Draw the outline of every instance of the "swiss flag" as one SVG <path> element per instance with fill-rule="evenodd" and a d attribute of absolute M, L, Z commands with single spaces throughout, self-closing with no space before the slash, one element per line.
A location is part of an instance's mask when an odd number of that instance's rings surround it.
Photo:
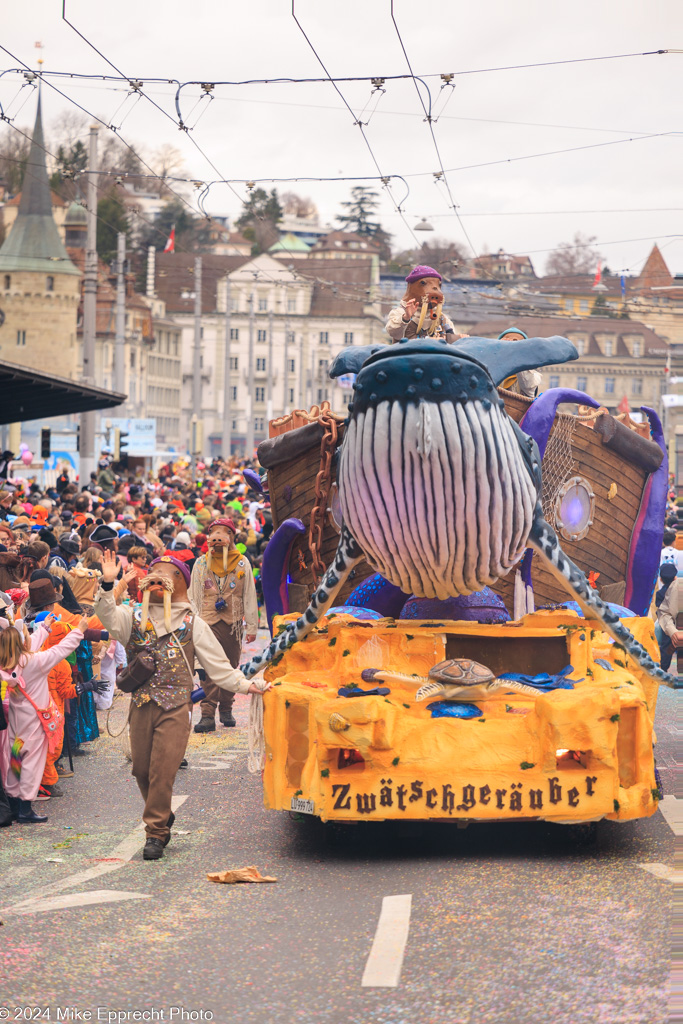
<path fill-rule="evenodd" d="M 164 253 L 173 253 L 175 250 L 175 224 L 171 227 L 171 231 L 165 246 L 163 250 Z"/>
<path fill-rule="evenodd" d="M 621 413 L 629 413 L 630 409 L 628 399 L 625 394 L 618 406 L 618 411 Z"/>
<path fill-rule="evenodd" d="M 598 264 L 593 284 L 593 287 L 595 287 L 601 283 L 602 271 L 601 265 L 601 261 L 599 261 Z"/>

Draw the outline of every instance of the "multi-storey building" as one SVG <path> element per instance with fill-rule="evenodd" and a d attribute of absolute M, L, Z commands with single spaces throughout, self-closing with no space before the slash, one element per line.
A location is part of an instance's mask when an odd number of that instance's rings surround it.
<path fill-rule="evenodd" d="M 194 371 L 194 257 L 181 254 L 156 254 L 156 290 L 175 320 L 182 325 L 183 378 L 182 436 L 189 444 L 191 416 L 196 415 L 203 423 L 203 452 L 207 455 L 222 451 L 224 398 L 227 392 L 232 451 L 244 451 L 250 432 L 247 421 L 252 420 L 255 444 L 268 435 L 268 421 L 298 407 L 306 408 L 327 400 L 336 412 L 345 412 L 350 391 L 327 376 L 333 356 L 346 345 L 367 345 L 385 340 L 378 298 L 379 286 L 377 258 L 335 260 L 308 257 L 293 264 L 285 253 L 279 259 L 266 254 L 250 259 L 211 256 L 202 258 L 202 303 L 200 340 L 201 410 L 195 410 L 192 403 Z M 229 330 L 229 369 L 226 373 L 225 329 Z M 227 292 L 231 309 L 226 317 Z"/>

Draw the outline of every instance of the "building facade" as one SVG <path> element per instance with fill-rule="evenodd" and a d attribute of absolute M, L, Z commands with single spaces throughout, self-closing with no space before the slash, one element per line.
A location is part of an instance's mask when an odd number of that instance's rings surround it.
<path fill-rule="evenodd" d="M 329 379 L 328 371 L 335 354 L 345 346 L 374 344 L 386 340 L 378 299 L 379 289 L 378 265 L 376 259 L 334 261 L 309 257 L 292 267 L 289 258 L 278 259 L 266 254 L 234 264 L 221 268 L 214 257 L 202 259 L 202 307 L 200 340 L 201 410 L 193 409 L 195 319 L 193 311 L 193 266 L 189 259 L 173 263 L 173 255 L 157 255 L 157 292 L 165 298 L 168 310 L 182 327 L 183 390 L 181 432 L 188 445 L 193 414 L 202 419 L 204 455 L 221 453 L 223 440 L 224 399 L 227 394 L 232 452 L 243 452 L 251 435 L 248 424 L 252 421 L 254 444 L 268 436 L 268 421 L 298 408 L 308 408 L 328 400 L 333 410 L 343 415 L 350 399 L 349 389 Z M 229 354 L 226 350 L 226 329 L 229 333 Z M 228 293 L 230 308 L 226 316 Z"/>

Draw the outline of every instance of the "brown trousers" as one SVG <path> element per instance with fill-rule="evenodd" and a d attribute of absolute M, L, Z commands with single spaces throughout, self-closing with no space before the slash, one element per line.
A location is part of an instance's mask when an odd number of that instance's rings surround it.
<path fill-rule="evenodd" d="M 232 711 L 235 693 L 212 684 L 208 678 L 202 685 L 206 696 L 201 703 L 200 708 L 202 717 L 214 719 L 216 709 L 218 706 L 221 713 Z M 232 624 L 220 620 L 210 627 L 221 646 L 228 660 L 233 668 L 239 665 L 242 647 L 242 635 L 241 630 L 234 632 Z"/>
<path fill-rule="evenodd" d="M 169 833 L 168 822 L 172 809 L 171 805 L 174 780 L 185 751 L 190 731 L 190 705 L 186 703 L 170 710 L 164 710 L 152 700 L 140 707 L 131 704 L 129 721 L 132 758 L 132 773 L 135 778 L 145 803 L 143 817 L 146 832 L 149 837 L 165 839 Z"/>

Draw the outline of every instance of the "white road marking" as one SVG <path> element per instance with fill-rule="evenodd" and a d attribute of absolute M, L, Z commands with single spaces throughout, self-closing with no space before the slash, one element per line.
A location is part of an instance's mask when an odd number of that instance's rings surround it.
<path fill-rule="evenodd" d="M 21 916 L 76 907 L 123 901 L 150 899 L 151 896 L 141 893 L 112 890 L 95 890 L 85 893 L 72 893 L 43 898 L 35 901 L 31 901 L 31 905 L 21 904 L 5 912 L 6 914 Z"/>
<path fill-rule="evenodd" d="M 396 987 L 399 982 L 405 950 L 409 932 L 412 894 L 384 896 L 376 931 L 361 982 L 362 987 Z"/>
<path fill-rule="evenodd" d="M 87 883 L 101 876 L 119 869 L 133 857 L 144 845 L 145 839 L 143 829 L 145 825 L 141 822 L 111 853 L 110 857 L 84 870 L 60 880 L 33 894 L 30 898 L 8 907 L 0 908 L 1 912 L 8 913 L 17 909 L 31 906 L 38 901 L 43 901 L 46 896 Z M 172 797 L 172 808 L 174 812 L 188 799 L 187 795 Z"/>
<path fill-rule="evenodd" d="M 658 878 L 669 881 L 674 884 L 681 884 L 683 881 L 683 871 L 678 871 L 660 862 L 649 862 L 645 863 L 641 863 L 637 866 Z"/>
<path fill-rule="evenodd" d="M 683 835 L 683 801 L 676 798 L 675 796 L 670 795 L 664 797 L 659 804 L 659 809 L 676 837 Z"/>
<path fill-rule="evenodd" d="M 227 754 L 217 755 L 209 757 L 205 757 L 200 759 L 205 764 L 193 764 L 188 765 L 191 769 L 202 770 L 211 770 L 230 769 L 234 767 L 234 761 L 237 755 L 228 753 Z"/>

